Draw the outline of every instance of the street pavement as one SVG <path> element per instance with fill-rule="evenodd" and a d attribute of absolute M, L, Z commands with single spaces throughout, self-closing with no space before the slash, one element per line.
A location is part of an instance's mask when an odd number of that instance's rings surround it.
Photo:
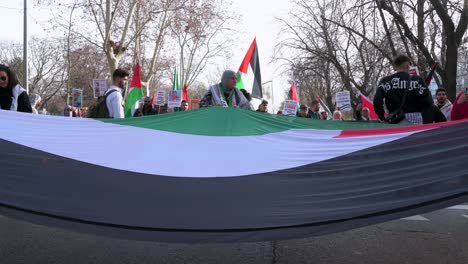
<path fill-rule="evenodd" d="M 194 244 L 196 245 L 123 240 L 78 233 L 65 230 L 41 226 L 0 216 L 0 264 L 33 263 L 88 263 L 138 264 L 149 263 L 219 263 L 223 264 L 234 263 L 250 264 L 259 263 L 277 264 L 284 263 L 306 263 L 333 264 L 338 263 L 381 264 L 468 264 L 468 204 L 461 205 L 421 215 L 329 235 L 304 239 L 247 243 L 219 244 Z"/>

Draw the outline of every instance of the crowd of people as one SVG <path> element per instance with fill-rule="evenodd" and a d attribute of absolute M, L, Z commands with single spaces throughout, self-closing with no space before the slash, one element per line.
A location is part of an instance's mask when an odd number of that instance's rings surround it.
<path fill-rule="evenodd" d="M 412 64 L 410 58 L 405 55 L 399 55 L 393 61 L 394 73 L 381 79 L 378 85 L 374 100 L 374 109 L 378 117 L 375 121 L 370 116 L 370 109 L 359 104 L 355 108 L 353 117 L 355 121 L 393 122 L 388 116 L 397 116 L 399 111 L 403 113 L 402 118 L 398 123 L 413 124 L 420 124 L 463 119 L 468 118 L 468 88 L 458 94 L 454 103 L 450 102 L 447 97 L 447 91 L 442 88 L 436 90 L 436 100 L 433 100 L 430 92 L 421 77 L 410 75 L 409 71 Z M 260 112 L 268 113 L 268 101 L 262 100 L 255 111 L 252 102 L 252 96 L 245 90 L 236 88 L 237 79 L 235 71 L 227 70 L 222 73 L 221 82 L 210 86 L 208 90 L 199 103 L 200 108 L 215 106 L 228 107 L 233 107 Z M 38 113 L 37 107 L 42 99 L 36 95 L 29 97 L 26 91 L 19 83 L 15 73 L 9 67 L 0 64 L 0 107 L 4 110 L 32 113 Z M 105 102 L 110 118 L 124 118 L 124 102 L 123 91 L 128 82 L 129 73 L 122 69 L 118 69 L 113 72 L 112 79 L 112 84 L 105 92 Z M 305 103 L 299 106 L 296 116 L 300 118 L 308 118 L 320 120 L 343 120 L 343 113 L 338 108 L 332 113 L 321 110 L 319 101 L 313 100 L 309 108 Z M 176 111 L 188 111 L 189 105 L 187 101 L 183 100 L 178 108 L 173 109 L 165 105 L 155 108 L 151 97 L 144 97 L 132 116 L 136 117 L 160 114 Z M 73 117 L 86 117 L 88 107 L 74 107 L 67 104 L 62 115 Z M 277 114 L 282 115 L 283 111 L 279 110 Z"/>

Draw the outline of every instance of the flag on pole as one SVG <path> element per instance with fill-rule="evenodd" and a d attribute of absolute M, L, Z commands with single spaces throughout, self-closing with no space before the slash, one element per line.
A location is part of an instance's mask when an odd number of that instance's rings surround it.
<path fill-rule="evenodd" d="M 178 90 L 180 89 L 179 84 L 179 80 L 177 70 L 178 69 L 174 68 L 173 83 L 173 90 Z"/>
<path fill-rule="evenodd" d="M 128 95 L 126 99 L 124 115 L 125 118 L 132 117 L 135 111 L 139 106 L 139 100 L 144 96 L 142 87 L 141 78 L 140 65 L 137 63 L 135 66 L 133 75 L 129 90 Z"/>
<path fill-rule="evenodd" d="M 316 97 L 316 101 L 318 101 L 320 105 L 320 108 L 327 112 L 328 116 L 333 116 L 333 113 L 331 111 L 322 99 L 318 96 Z"/>
<path fill-rule="evenodd" d="M 438 62 L 435 62 L 432 67 L 425 81 L 426 87 L 427 88 L 429 88 L 429 86 L 432 80 L 432 78 L 438 65 Z"/>
<path fill-rule="evenodd" d="M 373 102 L 368 98 L 365 96 L 361 94 L 359 95 L 362 103 L 362 106 L 363 108 L 366 107 L 369 109 L 369 115 L 371 119 L 378 119 L 378 115 L 375 113 L 374 106 Z"/>
<path fill-rule="evenodd" d="M 294 101 L 298 101 L 298 98 L 296 90 L 296 85 L 294 81 L 293 81 L 290 88 L 289 95 L 289 99 Z"/>
<path fill-rule="evenodd" d="M 188 103 L 188 93 L 187 89 L 188 89 L 187 85 L 185 84 L 182 91 L 182 100 L 186 100 Z"/>
<path fill-rule="evenodd" d="M 259 59 L 257 46 L 256 41 L 255 37 L 249 48 L 241 64 L 237 73 L 237 80 L 236 87 L 239 89 L 245 89 L 244 80 L 248 74 L 250 67 L 253 77 L 252 91 L 251 94 L 252 96 L 259 99 L 263 97 L 261 76 L 260 67 L 260 63 Z"/>

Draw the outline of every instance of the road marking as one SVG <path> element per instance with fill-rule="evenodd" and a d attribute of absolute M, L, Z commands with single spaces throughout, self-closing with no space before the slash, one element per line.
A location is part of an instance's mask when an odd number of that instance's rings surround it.
<path fill-rule="evenodd" d="M 403 218 L 400 219 L 405 220 L 421 221 L 430 221 L 430 220 L 420 215 L 416 215 L 414 216 Z"/>
<path fill-rule="evenodd" d="M 464 210 L 468 210 L 468 205 L 455 205 L 457 206 L 453 206 L 446 209 L 451 209 Z"/>

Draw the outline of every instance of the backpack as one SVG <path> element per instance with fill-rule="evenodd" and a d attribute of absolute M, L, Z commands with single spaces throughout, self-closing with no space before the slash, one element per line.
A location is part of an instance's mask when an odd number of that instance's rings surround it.
<path fill-rule="evenodd" d="M 110 117 L 106 102 L 107 97 L 112 93 L 118 91 L 114 89 L 114 90 L 109 91 L 108 93 L 103 96 L 99 96 L 97 100 L 94 104 L 90 106 L 87 112 L 87 116 L 90 118 L 110 118 Z"/>

